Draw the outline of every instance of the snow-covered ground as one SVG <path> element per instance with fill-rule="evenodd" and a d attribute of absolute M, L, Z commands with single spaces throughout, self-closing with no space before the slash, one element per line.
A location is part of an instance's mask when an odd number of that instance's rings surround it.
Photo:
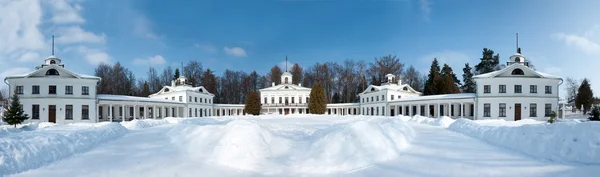
<path fill-rule="evenodd" d="M 51 126 L 36 124 L 35 128 L 19 131 L 6 131 L 0 137 L 0 176 L 11 174 L 15 176 L 341 176 L 561 176 L 593 176 L 600 173 L 598 163 L 574 163 L 568 156 L 542 157 L 508 146 L 498 145 L 496 141 L 481 141 L 487 138 L 501 138 L 490 135 L 498 129 L 512 129 L 519 132 L 521 127 L 549 126 L 541 122 L 519 121 L 523 126 L 505 122 L 456 120 L 448 118 L 435 119 L 419 117 L 321 116 L 304 115 L 300 116 L 245 116 L 235 117 L 146 120 L 121 123 L 77 124 Z M 594 162 L 593 158 L 598 149 L 591 149 L 594 142 L 587 139 L 596 137 L 594 133 L 587 133 L 585 137 L 579 137 L 579 143 L 551 144 L 556 150 L 569 146 L 572 150 L 583 151 L 588 150 L 588 161 Z M 522 137 L 542 138 L 537 144 L 549 141 L 531 131 L 525 131 Z M 520 142 L 532 139 L 511 137 Z M 455 130 L 459 126 L 469 130 L 464 132 Z M 501 143 L 515 143 L 505 138 Z M 54 143 L 49 137 L 59 140 Z M 587 127 L 576 127 L 583 130 Z"/>

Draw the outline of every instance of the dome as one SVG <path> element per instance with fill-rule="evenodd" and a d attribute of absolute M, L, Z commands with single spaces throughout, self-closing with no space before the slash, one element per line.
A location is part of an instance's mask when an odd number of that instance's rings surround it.
<path fill-rule="evenodd" d="M 45 60 L 45 64 L 49 65 L 52 64 L 57 64 L 57 65 L 61 64 L 61 59 L 57 58 L 57 57 L 53 55 L 48 57 Z"/>

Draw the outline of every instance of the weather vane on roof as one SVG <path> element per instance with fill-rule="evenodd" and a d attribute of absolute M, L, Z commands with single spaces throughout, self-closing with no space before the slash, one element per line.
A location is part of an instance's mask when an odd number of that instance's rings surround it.
<path fill-rule="evenodd" d="M 53 57 L 54 55 L 54 35 L 52 35 L 52 44 L 51 53 Z"/>

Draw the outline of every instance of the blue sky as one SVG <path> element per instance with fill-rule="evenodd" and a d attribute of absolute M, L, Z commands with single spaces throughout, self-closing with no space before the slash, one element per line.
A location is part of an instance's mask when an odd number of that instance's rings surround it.
<path fill-rule="evenodd" d="M 264 74 L 274 65 L 282 64 L 287 54 L 291 62 L 307 67 L 317 62 L 338 62 L 347 59 L 371 61 L 376 57 L 390 54 L 398 56 L 406 65 L 413 65 L 423 72 L 427 70 L 432 59 L 436 57 L 443 63 L 448 63 L 460 76 L 464 63 L 477 64 L 483 47 L 491 48 L 500 54 L 503 64 L 515 51 L 515 33 L 519 32 L 521 52 L 535 64 L 537 70 L 564 77 L 590 78 L 593 88 L 600 79 L 593 71 L 600 63 L 600 16 L 595 7 L 600 7 L 600 1 L 552 1 L 534 0 L 530 1 L 396 0 L 384 1 L 372 0 L 350 1 L 320 0 L 246 1 L 197 1 L 117 0 L 98 1 L 86 0 L 23 0 L 0 3 L 0 77 L 31 70 L 50 54 L 50 35 L 56 35 L 56 55 L 62 59 L 68 69 L 85 74 L 93 74 L 93 68 L 100 62 L 114 63 L 120 62 L 132 70 L 139 77 L 144 77 L 149 66 L 161 69 L 168 64 L 178 68 L 181 62 L 196 60 L 220 74 L 226 69 L 254 71 Z"/>

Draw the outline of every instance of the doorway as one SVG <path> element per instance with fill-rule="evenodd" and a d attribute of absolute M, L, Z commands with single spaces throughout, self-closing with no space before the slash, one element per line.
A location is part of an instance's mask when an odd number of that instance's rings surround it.
<path fill-rule="evenodd" d="M 515 121 L 521 120 L 521 104 L 515 104 Z"/>
<path fill-rule="evenodd" d="M 48 114 L 49 119 L 48 122 L 56 123 L 56 106 L 54 105 L 49 105 L 49 116 Z"/>
<path fill-rule="evenodd" d="M 390 111 L 390 115 L 392 116 L 396 116 L 393 114 L 395 113 L 393 107 Z"/>

